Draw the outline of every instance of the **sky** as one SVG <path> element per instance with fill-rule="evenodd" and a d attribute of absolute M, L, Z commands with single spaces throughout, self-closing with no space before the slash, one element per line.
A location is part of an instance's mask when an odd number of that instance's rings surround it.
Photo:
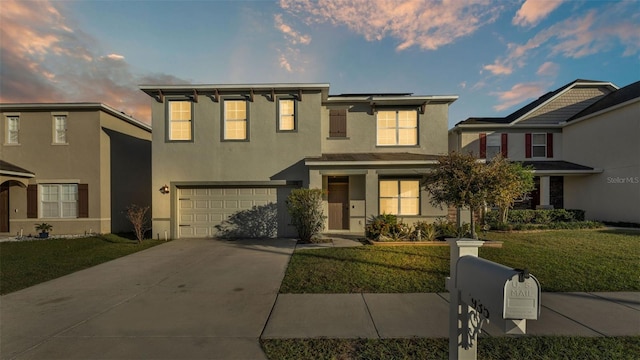
<path fill-rule="evenodd" d="M 469 117 L 494 117 L 505 116 L 543 95 L 577 79 L 609 81 L 621 88 L 640 79 L 640 1 L 568 0 L 344 0 L 216 1 L 108 0 L 62 1 L 2 0 L 0 4 L 0 102 L 102 102 L 149 124 L 152 99 L 139 90 L 139 85 L 165 84 L 329 83 L 331 94 L 356 93 L 402 92 L 417 95 L 456 95 L 460 98 L 449 107 L 449 127 Z"/>

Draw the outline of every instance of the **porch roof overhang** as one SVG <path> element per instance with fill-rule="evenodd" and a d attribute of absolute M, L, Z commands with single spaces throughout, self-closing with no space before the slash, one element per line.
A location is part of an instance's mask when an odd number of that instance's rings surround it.
<path fill-rule="evenodd" d="M 327 153 L 317 157 L 311 157 L 305 158 L 305 165 L 310 166 L 361 166 L 400 165 L 415 166 L 434 165 L 438 163 L 438 155 L 434 155 L 410 153 Z"/>
<path fill-rule="evenodd" d="M 603 170 L 573 163 L 565 161 L 545 161 L 523 161 L 521 162 L 523 166 L 529 166 L 533 167 L 533 174 L 539 176 L 564 176 L 587 175 L 601 173 L 603 172 Z"/>
<path fill-rule="evenodd" d="M 0 175 L 17 177 L 26 178 L 35 178 L 35 173 L 2 160 L 0 160 Z"/>

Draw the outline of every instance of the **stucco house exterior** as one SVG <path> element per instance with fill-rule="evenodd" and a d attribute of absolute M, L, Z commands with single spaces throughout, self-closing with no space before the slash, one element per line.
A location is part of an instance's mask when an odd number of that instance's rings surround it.
<path fill-rule="evenodd" d="M 324 208 L 327 219 L 325 231 L 363 233 L 367 217 L 383 213 L 394 213 L 407 222 L 430 220 L 446 215 L 446 210 L 432 207 L 419 185 L 420 177 L 436 164 L 437 155 L 447 154 L 447 129 L 448 107 L 458 96 L 418 95 L 403 93 L 329 95 L 329 84 L 317 83 L 288 84 L 148 85 L 140 86 L 152 99 L 152 114 L 153 236 L 178 238 L 219 236 L 235 219 L 242 218 L 243 227 L 252 231 L 241 236 L 296 236 L 287 213 L 285 200 L 292 189 L 301 187 L 322 189 L 325 193 Z"/>
<path fill-rule="evenodd" d="M 638 99 L 638 82 L 621 89 L 609 82 L 578 79 L 558 89 L 544 95 L 507 116 L 498 118 L 470 118 L 460 122 L 449 130 L 449 151 L 474 152 L 479 158 L 488 160 L 497 154 L 533 167 L 536 189 L 516 206 L 522 208 L 564 208 L 585 210 L 587 219 L 609 221 L 640 222 L 640 199 L 639 184 L 633 184 L 639 174 L 640 148 L 638 144 L 640 109 Z M 627 183 L 617 188 L 607 179 L 623 177 Z"/>
<path fill-rule="evenodd" d="M 46 222 L 53 225 L 53 234 L 65 234 L 103 233 L 131 231 L 131 226 L 124 214 L 126 207 L 134 203 L 141 206 L 151 206 L 151 127 L 109 106 L 98 103 L 32 103 L 28 104 L 4 103 L 0 105 L 0 193 L 0 233 L 15 234 L 36 234 L 34 224 Z"/>

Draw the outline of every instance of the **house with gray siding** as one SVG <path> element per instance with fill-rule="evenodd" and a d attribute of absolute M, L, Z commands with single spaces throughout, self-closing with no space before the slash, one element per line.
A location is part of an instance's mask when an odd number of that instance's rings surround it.
<path fill-rule="evenodd" d="M 416 95 L 409 93 L 372 93 L 329 95 L 329 83 L 294 83 L 288 84 L 149 85 L 140 88 L 151 97 L 153 136 L 152 146 L 153 234 L 161 238 L 214 237 L 227 235 L 265 237 L 297 235 L 286 211 L 286 199 L 292 189 L 301 187 L 322 189 L 324 193 L 324 212 L 327 218 L 325 231 L 363 234 L 367 217 L 383 213 L 396 214 L 407 223 L 423 220 L 432 221 L 447 213 L 430 205 L 428 196 L 419 186 L 422 175 L 437 164 L 437 156 L 448 152 L 447 136 L 448 108 L 458 96 Z"/>
<path fill-rule="evenodd" d="M 621 89 L 609 82 L 578 79 L 558 89 L 544 95 L 507 116 L 499 118 L 473 117 L 460 122 L 449 130 L 449 151 L 472 152 L 480 158 L 489 160 L 497 154 L 533 167 L 536 189 L 515 206 L 522 208 L 564 208 L 585 210 L 587 219 L 609 221 L 640 222 L 640 185 L 632 183 L 639 175 L 640 148 L 638 143 L 640 111 L 638 100 L 640 95 L 637 82 Z M 624 178 L 627 183 L 617 187 L 609 179 Z"/>

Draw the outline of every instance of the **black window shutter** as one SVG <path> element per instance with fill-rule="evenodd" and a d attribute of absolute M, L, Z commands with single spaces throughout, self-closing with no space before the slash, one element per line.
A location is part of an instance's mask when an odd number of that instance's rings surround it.
<path fill-rule="evenodd" d="M 27 218 L 38 218 L 38 198 L 37 185 L 31 184 L 33 185 L 28 185 L 27 190 Z"/>
<path fill-rule="evenodd" d="M 78 218 L 89 218 L 88 195 L 88 184 L 78 184 Z"/>

